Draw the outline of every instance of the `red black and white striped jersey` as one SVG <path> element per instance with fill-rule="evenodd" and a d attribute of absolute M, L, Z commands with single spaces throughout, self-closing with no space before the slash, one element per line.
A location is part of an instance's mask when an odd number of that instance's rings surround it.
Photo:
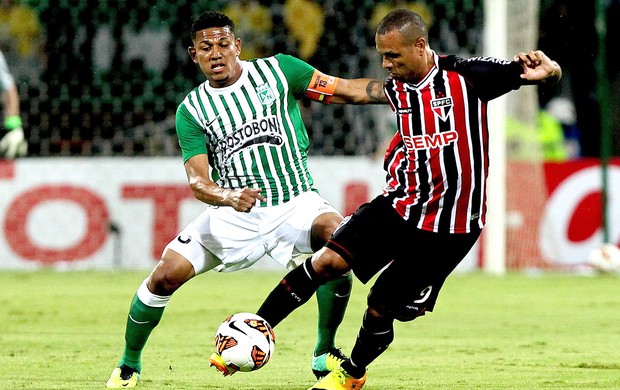
<path fill-rule="evenodd" d="M 388 78 L 384 88 L 392 109 L 396 115 L 398 130 L 387 149 L 384 161 L 387 178 L 384 194 L 393 198 L 392 205 L 403 218 L 417 224 L 418 228 L 434 232 L 463 233 L 481 229 L 485 223 L 486 201 L 486 182 L 489 164 L 488 151 L 487 102 L 521 86 L 522 67 L 518 63 L 487 57 L 476 57 L 465 59 L 455 56 L 439 56 L 433 52 L 435 64 L 422 81 L 414 84 Z"/>

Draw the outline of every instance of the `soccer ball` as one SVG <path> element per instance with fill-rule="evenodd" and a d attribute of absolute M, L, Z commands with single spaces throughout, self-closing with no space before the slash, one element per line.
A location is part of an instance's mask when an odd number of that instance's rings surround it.
<path fill-rule="evenodd" d="M 604 244 L 592 250 L 588 258 L 588 263 L 600 272 L 608 273 L 613 272 L 620 272 L 620 249 L 616 246 L 612 244 Z"/>
<path fill-rule="evenodd" d="M 217 330 L 215 338 L 215 344 L 216 350 L 228 367 L 235 371 L 247 372 L 257 370 L 267 364 L 274 350 L 275 344 L 275 335 L 271 327 L 266 320 L 256 314 L 250 313 L 237 313 L 224 320 Z"/>

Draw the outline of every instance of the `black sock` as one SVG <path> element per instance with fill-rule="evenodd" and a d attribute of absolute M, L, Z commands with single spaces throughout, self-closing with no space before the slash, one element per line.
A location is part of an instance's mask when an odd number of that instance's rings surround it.
<path fill-rule="evenodd" d="M 260 308 L 258 309 L 257 314 L 263 318 L 274 328 L 286 317 L 297 308 L 304 304 L 316 291 L 321 284 L 318 277 L 311 264 L 311 259 L 309 259 L 301 265 L 288 273 L 266 298 Z"/>
<path fill-rule="evenodd" d="M 364 318 L 349 360 L 342 363 L 342 368 L 350 375 L 356 378 L 361 378 L 365 374 L 367 366 L 386 350 L 394 338 L 393 323 L 393 318 L 389 317 L 373 317 L 366 311 Z"/>

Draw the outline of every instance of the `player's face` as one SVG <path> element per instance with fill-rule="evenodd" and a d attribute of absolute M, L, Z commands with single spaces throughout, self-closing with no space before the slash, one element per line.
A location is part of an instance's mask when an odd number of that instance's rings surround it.
<path fill-rule="evenodd" d="M 408 42 L 399 30 L 392 30 L 384 34 L 375 34 L 376 49 L 382 57 L 382 67 L 388 71 L 392 77 L 398 80 L 409 82 L 416 82 L 421 81 L 429 70 L 426 53 L 426 43 L 423 37 Z"/>
<path fill-rule="evenodd" d="M 194 62 L 198 64 L 202 72 L 207 78 L 211 86 L 217 88 L 229 86 L 235 82 L 241 75 L 241 65 L 238 61 L 238 57 L 241 47 L 241 40 L 235 37 L 228 27 L 214 27 L 198 31 L 195 36 L 194 41 L 194 45 L 188 48 L 188 52 Z"/>

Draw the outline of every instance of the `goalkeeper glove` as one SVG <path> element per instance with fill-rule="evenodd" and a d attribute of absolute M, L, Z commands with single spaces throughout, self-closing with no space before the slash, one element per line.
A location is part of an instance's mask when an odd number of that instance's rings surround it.
<path fill-rule="evenodd" d="M 21 119 L 17 116 L 10 116 L 4 119 L 4 127 L 7 132 L 0 141 L 0 156 L 10 159 L 26 155 L 27 151 L 27 143 L 24 136 Z"/>

